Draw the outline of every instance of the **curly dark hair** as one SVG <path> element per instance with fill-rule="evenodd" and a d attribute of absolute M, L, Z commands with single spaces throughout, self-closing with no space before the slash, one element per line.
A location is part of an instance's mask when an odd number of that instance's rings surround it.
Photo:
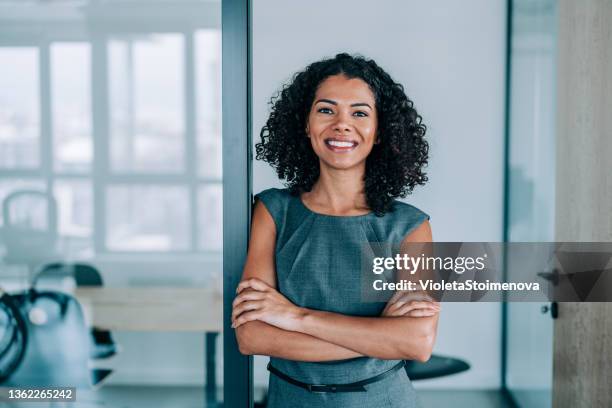
<path fill-rule="evenodd" d="M 395 81 L 374 60 L 342 53 L 332 58 L 312 63 L 302 71 L 295 74 L 291 82 L 285 85 L 270 101 L 271 111 L 268 120 L 260 132 L 261 140 L 256 146 L 256 159 L 268 162 L 276 171 L 279 178 L 286 181 L 286 185 L 292 195 L 297 195 L 310 190 L 319 177 L 319 160 L 306 136 L 306 125 L 317 88 L 328 77 L 341 74 L 349 78 L 358 78 L 366 82 L 374 95 L 378 119 L 377 132 L 379 143 L 374 145 L 366 160 L 366 169 L 364 179 L 367 205 L 379 217 L 390 211 L 393 200 L 411 193 L 417 184 L 422 185 L 428 180 L 422 168 L 427 166 L 429 146 L 424 137 L 426 129 L 411 100 L 406 96 L 403 86 Z"/>

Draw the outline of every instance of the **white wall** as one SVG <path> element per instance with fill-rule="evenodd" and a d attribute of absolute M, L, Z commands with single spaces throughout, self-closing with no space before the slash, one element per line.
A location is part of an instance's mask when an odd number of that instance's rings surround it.
<path fill-rule="evenodd" d="M 374 59 L 403 85 L 428 127 L 427 135 L 431 144 L 431 158 L 428 170 L 430 182 L 405 200 L 430 213 L 434 237 L 438 241 L 500 241 L 502 236 L 505 33 L 505 0 L 447 0 L 434 2 L 422 0 L 375 2 L 362 0 L 350 0 L 290 2 L 279 0 L 257 0 L 253 5 L 253 131 L 255 143 L 267 116 L 269 97 L 295 72 L 309 63 L 342 51 L 357 52 Z M 443 304 L 435 352 L 465 359 L 473 366 L 468 372 L 447 378 L 416 383 L 416 387 L 473 388 L 496 388 L 500 386 L 501 336 L 500 304 L 494 303 L 471 304 Z M 267 163 L 254 161 L 253 192 L 273 186 L 282 186 Z M 257 358 L 255 385 L 266 384 L 267 376 L 264 365 L 268 358 Z"/>

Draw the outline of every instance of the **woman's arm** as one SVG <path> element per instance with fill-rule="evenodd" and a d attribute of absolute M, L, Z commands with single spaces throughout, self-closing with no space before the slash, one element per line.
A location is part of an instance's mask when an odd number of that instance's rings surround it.
<path fill-rule="evenodd" d="M 418 317 L 403 316 L 397 317 L 355 317 L 334 313 L 299 308 L 291 304 L 267 284 L 256 279 L 249 279 L 240 283 L 238 290 L 254 289 L 249 294 L 242 297 L 238 315 L 235 319 L 235 325 L 240 326 L 254 320 L 264 321 L 281 328 L 302 333 L 368 356 L 384 359 L 406 359 L 427 361 L 431 354 L 436 335 L 439 311 L 431 307 L 428 316 Z M 405 242 L 431 242 L 431 228 L 427 220 L 405 239 Z M 437 307 L 436 303 L 432 302 L 433 306 Z"/>
<path fill-rule="evenodd" d="M 307 310 L 300 320 L 298 331 L 344 347 L 352 349 L 369 356 L 382 359 L 397 359 L 416 360 L 424 362 L 430 358 L 435 340 L 438 319 L 438 315 L 427 317 L 382 317 L 378 318 L 364 317 L 351 317 L 340 314 L 311 310 Z"/>
<path fill-rule="evenodd" d="M 269 324 L 255 320 L 238 327 L 236 331 L 239 341 L 240 353 L 247 355 L 263 355 L 299 361 L 319 362 L 349 359 L 362 356 L 358 353 L 348 349 L 302 333 L 283 330 Z"/>
<path fill-rule="evenodd" d="M 328 361 L 346 359 L 362 356 L 361 354 L 346 348 L 314 337 L 307 334 L 284 330 L 261 321 L 251 321 L 236 328 L 236 335 L 241 353 L 249 355 L 264 355 L 302 361 Z M 258 201 L 255 206 L 252 222 L 248 254 L 243 273 L 243 279 L 256 278 L 264 282 L 272 288 L 276 288 L 276 275 L 274 263 L 274 251 L 276 239 L 276 231 L 274 222 L 269 212 L 262 203 Z"/>

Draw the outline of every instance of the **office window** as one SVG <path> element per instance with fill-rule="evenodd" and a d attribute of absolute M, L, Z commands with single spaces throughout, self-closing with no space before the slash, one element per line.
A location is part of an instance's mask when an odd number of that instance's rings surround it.
<path fill-rule="evenodd" d="M 220 179 L 222 174 L 221 125 L 221 69 L 220 65 L 221 57 L 221 39 L 219 30 L 199 30 L 195 35 L 197 69 L 196 73 L 197 93 L 197 126 L 198 148 L 198 176 L 216 179 Z"/>
<path fill-rule="evenodd" d="M 34 168 L 39 165 L 40 133 L 39 67 L 38 49 L 34 47 L 0 47 L 0 168 L 9 169 L 23 169 Z"/>
<path fill-rule="evenodd" d="M 106 252 L 157 252 L 176 253 L 220 250 L 222 229 L 221 106 L 220 72 L 221 42 L 219 29 L 203 29 L 184 33 L 132 33 L 109 35 L 98 42 L 78 41 L 53 41 L 48 45 L 0 48 L 0 159 L 0 199 L 15 190 L 32 188 L 42 191 L 52 190 L 57 203 L 58 232 L 61 246 L 74 257 Z M 96 107 L 92 106 L 94 87 L 102 83 L 106 87 L 98 90 Z M 105 63 L 97 64 L 99 55 Z"/>
<path fill-rule="evenodd" d="M 81 173 L 90 171 L 91 167 L 93 150 L 92 141 L 90 55 L 90 47 L 88 43 L 55 43 L 50 46 L 51 60 L 51 96 L 53 135 L 53 170 L 61 172 L 74 172 Z"/>
<path fill-rule="evenodd" d="M 81 179 L 73 178 L 58 178 L 53 185 L 53 192 L 57 203 L 58 215 L 58 231 L 64 246 L 63 248 L 67 253 L 84 255 L 91 254 L 92 249 L 93 229 L 93 197 L 92 184 L 90 180 L 86 178 Z"/>
<path fill-rule="evenodd" d="M 221 250 L 222 246 L 222 239 L 221 241 L 223 227 L 222 222 L 222 184 L 211 184 L 200 186 L 198 194 L 199 224 L 199 249 L 206 251 L 216 251 Z"/>
<path fill-rule="evenodd" d="M 141 185 L 113 185 L 108 187 L 106 194 L 107 231 L 106 246 L 109 250 L 122 251 L 162 251 L 185 250 L 189 249 L 189 203 L 187 189 L 183 186 Z"/>
<path fill-rule="evenodd" d="M 181 173 L 185 167 L 184 146 L 184 66 L 183 62 L 184 38 L 179 34 L 152 34 L 137 37 L 111 40 L 108 47 L 109 65 L 109 82 L 110 92 L 109 103 L 111 126 L 111 172 Z"/>

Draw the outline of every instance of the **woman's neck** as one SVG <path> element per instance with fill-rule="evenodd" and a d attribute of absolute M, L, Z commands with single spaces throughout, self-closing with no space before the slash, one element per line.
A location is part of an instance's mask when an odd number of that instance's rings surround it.
<path fill-rule="evenodd" d="M 364 169 L 359 168 L 343 170 L 330 169 L 322 167 L 319 178 L 315 183 L 311 191 L 303 194 L 302 199 L 308 204 L 310 208 L 318 212 L 335 215 L 358 215 L 369 212 L 366 199 L 364 187 Z"/>

